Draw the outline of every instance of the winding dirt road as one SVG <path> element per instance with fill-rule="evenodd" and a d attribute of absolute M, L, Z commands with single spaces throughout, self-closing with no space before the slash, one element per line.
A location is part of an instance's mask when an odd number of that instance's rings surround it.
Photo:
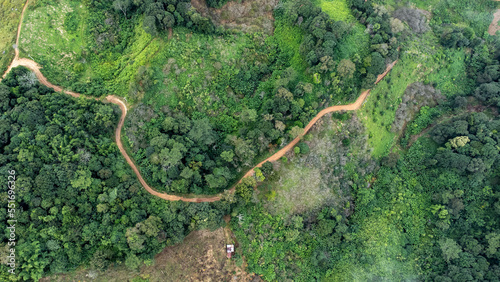
<path fill-rule="evenodd" d="M 218 196 L 194 198 L 189 198 L 157 192 L 146 183 L 139 171 L 139 170 L 127 153 L 121 141 L 121 132 L 127 113 L 127 106 L 119 97 L 112 95 L 107 96 L 103 99 L 86 96 L 79 93 L 64 90 L 60 87 L 49 82 L 40 71 L 41 67 L 34 61 L 24 58 L 19 58 L 19 52 L 18 47 L 22 23 L 25 11 L 28 5 L 28 0 L 23 9 L 17 33 L 15 53 L 15 57 L 2 77 L 4 78 L 11 69 L 18 66 L 23 66 L 33 71 L 41 83 L 46 86 L 53 89 L 57 92 L 62 92 L 76 98 L 81 96 L 87 99 L 92 99 L 115 104 L 119 106 L 122 112 L 120 119 L 115 132 L 115 141 L 121 153 L 136 175 L 138 179 L 143 186 L 150 194 L 163 199 L 171 201 L 200 202 L 213 202 L 218 201 L 222 198 Z M 278 160 L 294 147 L 301 139 L 312 127 L 318 120 L 328 113 L 342 111 L 352 111 L 360 108 L 371 90 L 365 90 L 354 103 L 346 105 L 341 105 L 329 107 L 321 111 L 307 124 L 302 133 L 283 148 L 268 158 L 258 164 L 244 175 L 243 178 L 254 175 L 253 169 L 262 166 L 262 164 L 268 161 L 273 162 Z M 387 66 L 386 71 L 377 77 L 376 83 L 383 79 L 396 63 L 397 60 Z M 234 192 L 235 186 L 228 191 Z"/>

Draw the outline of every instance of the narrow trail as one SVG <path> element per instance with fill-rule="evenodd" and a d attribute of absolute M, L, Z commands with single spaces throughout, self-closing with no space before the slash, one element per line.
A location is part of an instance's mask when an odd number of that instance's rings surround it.
<path fill-rule="evenodd" d="M 118 97 L 114 95 L 110 95 L 100 99 L 83 95 L 75 92 L 63 90 L 63 88 L 49 82 L 40 71 L 41 67 L 35 62 L 29 59 L 23 58 L 19 58 L 19 40 L 24 14 L 30 0 L 27 0 L 22 12 L 20 22 L 18 27 L 15 50 L 15 57 L 2 77 L 4 78 L 11 69 L 19 66 L 23 66 L 34 72 L 41 84 L 53 89 L 57 92 L 62 92 L 73 97 L 77 98 L 81 96 L 87 99 L 91 99 L 106 102 L 112 103 L 119 106 L 122 113 L 115 132 L 115 141 L 121 153 L 136 175 L 139 181 L 146 190 L 151 194 L 162 199 L 170 201 L 201 202 L 213 202 L 218 201 L 222 198 L 219 196 L 188 198 L 159 192 L 150 187 L 143 178 L 139 170 L 127 153 L 121 141 L 121 132 L 128 110 L 126 104 Z M 268 158 L 258 164 L 246 173 L 243 178 L 254 175 L 254 169 L 262 166 L 262 164 L 268 161 L 273 162 L 278 160 L 294 147 L 301 139 L 313 126 L 320 118 L 329 113 L 341 111 L 353 111 L 360 108 L 369 94 L 370 90 L 365 90 L 354 103 L 346 105 L 339 105 L 326 108 L 321 111 L 307 124 L 302 133 L 283 148 Z M 375 83 L 376 84 L 382 80 L 397 62 L 397 60 L 387 66 L 385 72 L 379 75 Z M 232 187 L 228 192 L 234 192 L 236 187 Z M 169 29 L 169 38 L 171 36 Z"/>
<path fill-rule="evenodd" d="M 494 36 L 499 29 L 500 31 L 500 25 L 499 27 L 498 22 L 500 19 L 500 9 L 498 9 L 493 15 L 494 17 L 491 24 L 490 25 L 488 29 L 488 33 L 493 36 L 493 34 Z"/>

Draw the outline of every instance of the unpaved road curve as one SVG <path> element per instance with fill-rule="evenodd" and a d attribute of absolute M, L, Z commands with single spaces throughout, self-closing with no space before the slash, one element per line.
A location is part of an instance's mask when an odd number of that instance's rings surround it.
<path fill-rule="evenodd" d="M 120 119 L 115 132 L 115 140 L 120 152 L 126 160 L 136 175 L 143 187 L 151 194 L 160 198 L 171 201 L 200 202 L 213 202 L 221 200 L 220 196 L 189 198 L 157 192 L 146 183 L 136 166 L 125 150 L 121 141 L 121 132 L 127 113 L 127 106 L 118 96 L 110 95 L 105 97 L 105 101 L 118 105 L 122 112 Z M 328 113 L 340 111 L 352 111 L 360 108 L 371 90 L 365 90 L 354 103 L 346 105 L 341 105 L 329 107 L 319 112 L 308 124 L 305 128 L 302 134 L 297 137 L 283 148 L 268 158 L 258 164 L 245 174 L 243 178 L 254 174 L 253 168 L 262 167 L 262 164 L 268 161 L 273 162 L 279 159 L 292 149 L 320 118 Z M 81 96 L 87 99 L 102 100 L 97 98 L 87 96 L 74 92 L 64 90 L 60 87 L 49 82 L 40 71 L 41 67 L 34 61 L 24 58 L 19 58 L 19 51 L 17 47 L 14 54 L 16 54 L 14 59 L 3 76 L 4 78 L 12 68 L 19 66 L 23 66 L 33 71 L 41 83 L 46 86 L 53 89 L 57 92 L 62 92 L 76 98 Z M 20 22 L 18 26 L 16 45 L 18 47 L 19 39 L 23 17 L 28 4 L 28 0 L 23 9 Z M 385 72 L 377 77 L 376 84 L 390 71 L 397 61 L 397 60 L 388 65 Z M 228 191 L 234 192 L 235 186 Z"/>
<path fill-rule="evenodd" d="M 258 164 L 254 168 L 262 167 L 263 163 L 268 161 L 273 162 L 278 160 L 282 157 L 295 146 L 320 118 L 329 113 L 343 111 L 351 111 L 359 109 L 362 105 L 369 94 L 370 90 L 363 91 L 354 103 L 346 105 L 342 105 L 332 106 L 324 109 L 317 114 L 307 125 L 304 129 L 302 133 L 288 144 L 277 152 L 268 158 Z M 384 73 L 377 76 L 376 84 L 382 80 L 388 73 L 397 62 L 397 60 L 392 63 L 388 65 Z M 245 174 L 243 178 L 253 175 L 254 173 L 253 169 Z"/>

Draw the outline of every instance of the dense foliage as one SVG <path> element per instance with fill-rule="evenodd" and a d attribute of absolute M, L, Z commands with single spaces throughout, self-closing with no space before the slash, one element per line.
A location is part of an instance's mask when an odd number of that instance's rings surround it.
<path fill-rule="evenodd" d="M 33 55 L 50 81 L 96 97 L 114 93 L 127 98 L 131 106 L 124 129 L 123 141 L 145 178 L 156 189 L 173 193 L 215 194 L 234 185 L 241 175 L 256 162 L 299 135 L 312 117 L 325 106 L 353 101 L 363 88 L 371 88 L 377 75 L 383 72 L 387 63 L 399 58 L 399 63 L 356 115 L 338 113 L 326 118 L 279 162 L 267 163 L 235 187 L 235 194 L 222 194 L 223 200 L 215 203 L 166 202 L 145 193 L 112 141 L 119 108 L 92 100 L 71 98 L 40 85 L 32 72 L 16 67 L 0 85 L 0 178 L 5 180 L 9 171 L 16 170 L 16 254 L 19 280 L 35 280 L 47 274 L 71 271 L 82 265 L 88 269 L 90 279 L 113 262 L 135 270 L 166 246 L 178 243 L 193 229 L 220 227 L 223 214 L 232 214 L 231 225 L 239 242 L 234 261 L 248 263 L 248 269 L 269 281 L 395 281 L 465 281 L 478 280 L 499 281 L 500 273 L 500 120 L 497 109 L 500 105 L 499 39 L 484 35 L 494 1 L 439 0 L 407 2 L 374 0 L 329 1 L 283 0 L 274 8 L 275 28 L 272 35 L 242 33 L 215 27 L 209 18 L 202 17 L 187 0 L 38 1 L 33 6 L 28 21 L 52 19 L 39 28 L 55 47 L 36 40 L 33 28 L 22 40 L 21 56 Z M 0 252 L 5 259 L 8 253 L 7 239 L 10 234 L 3 221 Z M 1 280 L 14 279 L 1 264 Z M 226 1 L 207 1 L 210 7 L 221 7 Z M 1 209 L 0 214 L 7 218 L 7 210 Z M 367 143 L 372 137 L 380 143 Z M 7 207 L 5 196 L 0 201 Z"/>
<path fill-rule="evenodd" d="M 158 188 L 177 193 L 216 193 L 231 186 L 240 175 L 265 153 L 285 144 L 299 134 L 302 129 L 319 110 L 337 100 L 348 101 L 358 95 L 362 85 L 370 88 L 377 75 L 385 70 L 386 63 L 397 57 L 397 40 L 390 28 L 378 28 L 369 33 L 373 49 L 382 48 L 383 52 L 370 52 L 360 47 L 355 53 L 347 54 L 342 51 L 345 45 L 343 38 L 354 35 L 358 31 L 346 22 L 335 21 L 309 1 L 288 1 L 274 10 L 279 29 L 291 29 L 305 35 L 298 38 L 296 49 L 290 49 L 290 44 L 282 39 L 282 31 L 271 37 L 259 34 L 249 35 L 226 35 L 215 40 L 210 35 L 189 35 L 189 42 L 170 41 L 167 48 L 159 52 L 157 59 L 149 66 L 139 68 L 135 81 L 130 84 L 129 95 L 130 99 L 138 99 L 143 96 L 142 102 L 131 113 L 126 125 L 129 144 L 146 178 Z M 216 47 L 220 41 L 237 46 L 221 53 Z M 384 27 L 389 26 L 387 13 L 380 13 L 382 19 L 377 21 L 385 23 Z M 231 51 L 239 54 L 237 58 L 227 58 L 220 55 Z"/>
<path fill-rule="evenodd" d="M 411 281 L 498 281 L 500 275 L 498 235 L 500 231 L 499 213 L 500 193 L 500 143 L 497 88 L 498 74 L 496 40 L 488 37 L 481 39 L 472 30 L 479 27 L 453 26 L 438 21 L 438 16 L 428 25 L 421 10 L 402 6 L 391 12 L 391 29 L 399 29 L 403 22 L 412 28 L 412 33 L 404 32 L 406 38 L 425 38 L 427 32 L 433 32 L 448 54 L 467 46 L 463 79 L 453 91 L 439 80 L 427 86 L 421 83 L 405 84 L 396 108 L 392 107 L 395 113 L 389 124 L 394 126 L 394 132 L 402 133 L 401 148 L 397 144 L 380 161 L 380 169 L 374 171 L 360 165 L 355 157 L 359 152 L 360 145 L 349 147 L 351 138 L 345 138 L 338 146 L 348 146 L 348 151 L 341 156 L 345 170 L 336 162 L 338 151 L 321 148 L 317 153 L 312 145 L 309 154 L 322 154 L 309 160 L 315 160 L 315 166 L 307 167 L 307 156 L 294 156 L 289 169 L 274 170 L 250 198 L 254 200 L 234 210 L 232 225 L 239 237 L 250 270 L 262 275 L 268 281 L 292 279 L 298 281 Z M 323 199 L 344 195 L 348 186 L 349 198 L 324 202 L 318 200 L 312 209 L 276 209 L 281 197 L 294 193 L 299 194 L 301 190 L 314 190 L 318 178 L 341 179 Z M 359 19 L 368 21 L 369 15 L 385 11 L 383 6 L 366 4 L 362 1 L 352 1 Z M 468 10 L 486 5 L 480 1 L 472 7 L 459 1 L 440 1 L 441 5 L 464 6 Z M 316 170 L 326 158 L 335 170 L 318 175 Z M 303 206 L 305 202 L 314 201 L 314 197 L 308 195 L 295 204 L 293 198 L 285 197 L 293 206 Z M 353 174 L 347 172 L 350 165 L 360 170 Z M 346 123 L 345 116 L 336 115 L 342 124 Z M 448 99 L 444 101 L 440 91 L 444 91 Z M 465 15 L 465 11 L 457 11 L 457 15 Z M 312 139 L 321 143 L 321 139 L 316 136 Z M 381 112 L 389 109 L 374 107 Z"/>
<path fill-rule="evenodd" d="M 456 110 L 448 110 L 452 117 L 434 127 L 430 132 L 430 137 L 419 138 L 401 157 L 395 152 L 382 159 L 380 171 L 363 176 L 368 170 L 358 165 L 349 153 L 346 167 L 355 166 L 359 171 L 346 179 L 341 179 L 347 171 L 332 171 L 332 177 L 341 177 L 340 186 L 330 193 L 341 194 L 351 190 L 352 201 L 339 201 L 317 202 L 313 211 L 281 210 L 276 214 L 276 205 L 280 203 L 280 195 L 286 195 L 295 189 L 314 189 L 311 184 L 289 183 L 293 174 L 297 174 L 308 183 L 314 182 L 314 167 L 300 166 L 307 158 L 303 157 L 293 160 L 297 167 L 293 173 L 280 173 L 269 178 L 281 180 L 270 185 L 273 189 L 260 196 L 253 195 L 255 203 L 233 211 L 233 226 L 240 239 L 250 270 L 262 275 L 268 281 L 292 278 L 299 281 L 323 278 L 333 281 L 396 280 L 419 279 L 437 281 L 461 281 L 480 280 L 497 281 L 500 274 L 498 235 L 500 231 L 499 213 L 500 193 L 499 186 L 500 168 L 500 120 L 495 113 L 466 113 L 461 107 Z M 300 205 L 314 198 L 305 196 L 295 204 Z M 332 156 L 323 150 L 319 150 L 325 158 Z M 351 147 L 349 151 L 356 152 L 358 147 Z M 339 166 L 334 162 L 330 162 L 330 166 Z"/>

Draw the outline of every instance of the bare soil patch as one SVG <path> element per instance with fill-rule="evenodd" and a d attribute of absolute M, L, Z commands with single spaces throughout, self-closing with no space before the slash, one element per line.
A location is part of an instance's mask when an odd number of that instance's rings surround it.
<path fill-rule="evenodd" d="M 211 18 L 214 23 L 218 26 L 222 26 L 229 29 L 235 29 L 247 32 L 253 32 L 262 31 L 269 34 L 272 34 L 274 27 L 274 19 L 272 15 L 274 7 L 278 4 L 279 0 L 244 0 L 240 3 L 232 1 L 225 4 L 222 8 L 218 9 L 208 7 L 205 0 L 191 0 L 192 6 L 203 16 Z"/>
<path fill-rule="evenodd" d="M 95 281 L 118 282 L 131 281 L 135 278 L 147 279 L 151 282 L 162 281 L 162 282 L 193 281 L 251 281 L 259 277 L 246 273 L 242 267 L 237 266 L 235 260 L 226 258 L 225 247 L 229 236 L 231 236 L 231 231 L 227 228 L 220 228 L 212 232 L 207 230 L 193 231 L 185 238 L 183 242 L 174 246 L 166 247 L 162 252 L 155 256 L 154 265 L 141 267 L 140 271 L 135 272 L 128 269 L 124 265 L 110 267 L 105 271 L 98 274 L 97 278 L 91 280 L 88 275 L 89 270 L 82 269 L 70 274 L 55 275 L 41 279 L 40 281 Z"/>

